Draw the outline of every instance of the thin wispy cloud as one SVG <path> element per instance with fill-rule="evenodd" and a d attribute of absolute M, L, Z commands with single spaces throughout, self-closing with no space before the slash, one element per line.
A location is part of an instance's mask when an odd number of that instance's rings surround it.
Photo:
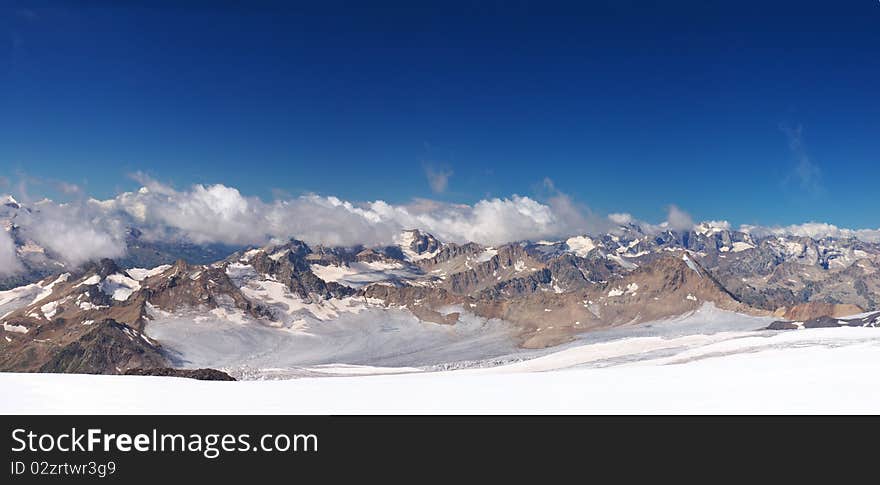
<path fill-rule="evenodd" d="M 443 169 L 437 169 L 430 165 L 425 165 L 424 169 L 427 180 L 432 191 L 437 194 L 444 193 L 447 189 L 449 184 L 449 180 L 453 173 L 451 170 Z"/>
<path fill-rule="evenodd" d="M 50 177 L 34 176 L 19 170 L 15 172 L 13 178 L 0 176 L 0 188 L 5 192 L 14 192 L 17 199 L 23 202 L 32 202 L 42 199 L 74 199 L 87 196 L 83 186 L 79 184 Z"/>
<path fill-rule="evenodd" d="M 818 163 L 812 160 L 805 147 L 803 141 L 803 129 L 800 124 L 795 127 L 791 127 L 787 125 L 781 125 L 780 129 L 788 136 L 789 148 L 795 160 L 795 164 L 791 169 L 785 181 L 788 182 L 794 181 L 801 190 L 811 195 L 819 195 L 824 192 L 823 177 L 822 171 Z"/>
<path fill-rule="evenodd" d="M 79 185 L 62 181 L 60 181 L 55 184 L 58 190 L 64 194 L 69 195 L 78 195 L 82 193 L 82 189 Z"/>

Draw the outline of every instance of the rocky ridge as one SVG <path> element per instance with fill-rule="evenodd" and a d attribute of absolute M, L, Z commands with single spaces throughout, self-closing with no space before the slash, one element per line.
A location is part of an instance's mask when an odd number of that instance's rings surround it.
<path fill-rule="evenodd" d="M 128 267 L 106 259 L 74 271 L 62 273 L 0 293 L 0 369 L 24 371 L 122 373 L 135 368 L 167 367 L 175 363 L 162 346 L 145 335 L 144 328 L 157 315 L 185 312 L 294 328 L 308 321 L 331 321 L 341 312 L 356 312 L 363 308 L 403 309 L 425 322 L 455 326 L 464 313 L 510 323 L 522 347 L 543 347 L 562 343 L 585 331 L 654 320 L 694 311 L 705 303 L 736 312 L 781 316 L 788 322 L 842 317 L 878 308 L 880 246 L 852 239 L 757 236 L 703 223 L 690 230 L 648 234 L 629 223 L 598 237 L 583 235 L 560 241 L 518 242 L 495 247 L 469 243 L 442 242 L 431 235 L 417 230 L 403 232 L 396 245 L 384 247 L 312 247 L 301 241 L 242 250 L 209 264 L 194 264 L 181 260 L 147 269 Z"/>

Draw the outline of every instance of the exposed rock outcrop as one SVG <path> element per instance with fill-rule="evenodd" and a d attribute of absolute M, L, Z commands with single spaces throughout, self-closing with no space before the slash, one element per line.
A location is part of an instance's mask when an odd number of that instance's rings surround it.
<path fill-rule="evenodd" d="M 771 324 L 767 328 L 771 330 L 792 330 L 818 328 L 851 327 L 877 327 L 880 323 L 880 312 L 861 317 L 851 318 L 838 318 L 827 316 L 822 316 L 802 321 L 776 321 Z"/>
<path fill-rule="evenodd" d="M 855 305 L 819 302 L 809 302 L 797 304 L 791 307 L 778 309 L 773 315 L 781 316 L 788 320 L 809 320 L 823 317 L 840 318 L 862 313 L 863 309 Z"/>
<path fill-rule="evenodd" d="M 235 381 L 235 379 L 224 372 L 213 369 L 179 369 L 166 367 L 160 368 L 136 368 L 127 370 L 123 375 L 136 376 L 149 376 L 176 377 L 212 381 Z"/>

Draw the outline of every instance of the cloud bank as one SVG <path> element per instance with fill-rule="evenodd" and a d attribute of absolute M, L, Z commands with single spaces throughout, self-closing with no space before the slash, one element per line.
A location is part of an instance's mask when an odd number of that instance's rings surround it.
<path fill-rule="evenodd" d="M 19 229 L 22 237 L 36 242 L 44 248 L 59 256 L 63 262 L 72 266 L 78 266 L 90 260 L 103 257 L 116 258 L 125 254 L 125 237 L 127 226 L 125 219 L 104 211 L 100 208 L 87 204 L 58 204 L 45 200 L 34 205 L 33 211 L 21 211 L 14 220 Z"/>
<path fill-rule="evenodd" d="M 18 237 L 35 242 L 69 265 L 76 266 L 97 258 L 118 258 L 126 254 L 126 237 L 130 228 L 137 228 L 146 241 L 212 243 L 242 246 L 276 243 L 296 238 L 313 245 L 342 246 L 393 244 L 402 230 L 416 228 L 430 232 L 442 240 L 454 242 L 476 242 L 489 245 L 525 240 L 559 240 L 573 235 L 605 233 L 623 225 L 635 224 L 648 234 L 671 229 L 685 231 L 694 228 L 694 220 L 688 213 L 673 204 L 668 207 L 667 220 L 657 225 L 641 221 L 626 213 L 598 215 L 555 188 L 551 181 L 544 181 L 546 192 L 540 199 L 518 195 L 483 199 L 471 205 L 419 199 L 406 204 L 393 204 L 380 200 L 356 203 L 329 196 L 310 194 L 293 197 L 281 195 L 270 201 L 244 195 L 236 188 L 224 185 L 195 185 L 181 190 L 139 174 L 134 177 L 143 185 L 139 190 L 120 194 L 108 200 L 84 199 L 63 203 L 43 200 L 18 211 L 10 222 L 15 225 Z M 853 230 L 819 222 L 783 227 L 742 226 L 741 230 L 757 235 L 793 234 L 819 238 L 827 236 L 852 237 L 871 242 L 880 242 L 880 230 Z M 14 244 L 8 231 L 0 231 L 0 272 L 10 273 L 21 269 Z M 730 228 L 726 221 L 714 221 L 711 226 Z"/>
<path fill-rule="evenodd" d="M 16 273 L 22 269 L 20 261 L 18 259 L 15 245 L 9 233 L 0 227 L 0 276 L 3 276 Z"/>
<path fill-rule="evenodd" d="M 880 229 L 853 229 L 841 228 L 832 224 L 817 222 L 809 222 L 804 224 L 783 226 L 758 226 L 744 225 L 740 227 L 740 232 L 746 232 L 756 236 L 794 236 L 807 237 L 815 239 L 820 239 L 828 237 L 841 238 L 855 238 L 865 242 L 876 243 L 880 243 Z"/>
<path fill-rule="evenodd" d="M 311 194 L 266 202 L 256 197 L 244 197 L 237 189 L 222 185 L 196 185 L 183 192 L 153 180 L 144 180 L 145 186 L 136 192 L 123 193 L 111 200 L 88 202 L 91 206 L 100 208 L 106 213 L 128 218 L 149 238 L 158 240 L 179 238 L 198 243 L 214 242 L 237 245 L 259 244 L 295 238 L 314 244 L 349 246 L 359 244 L 371 245 L 391 244 L 402 230 L 413 228 L 424 229 L 447 241 L 473 241 L 489 244 L 498 244 L 515 240 L 551 237 L 590 230 L 590 223 L 567 196 L 557 194 L 545 203 L 520 195 L 482 200 L 472 205 L 456 204 L 427 200 L 417 200 L 409 204 L 395 205 L 379 200 L 357 204 L 334 197 Z"/>

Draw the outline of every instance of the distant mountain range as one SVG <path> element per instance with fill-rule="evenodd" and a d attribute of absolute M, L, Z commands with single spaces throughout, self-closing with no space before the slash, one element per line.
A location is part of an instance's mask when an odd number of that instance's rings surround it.
<path fill-rule="evenodd" d="M 43 278 L 69 270 L 78 270 L 63 262 L 63 258 L 23 235 L 16 221 L 19 212 L 33 212 L 30 207 L 24 206 L 11 196 L 7 196 L 5 200 L 0 201 L 0 228 L 5 229 L 12 238 L 17 250 L 18 258 L 24 269 L 9 275 L 0 271 L 0 290 L 6 290 L 34 282 Z M 153 267 L 180 259 L 184 259 L 196 264 L 209 263 L 223 258 L 240 247 L 217 244 L 195 244 L 184 240 L 168 241 L 152 241 L 144 238 L 142 232 L 134 226 L 127 229 L 125 241 L 126 254 L 116 262 L 125 267 Z"/>
<path fill-rule="evenodd" d="M 402 232 L 393 246 L 315 247 L 298 240 L 257 248 L 145 241 L 137 227 L 128 228 L 126 257 L 69 267 L 50 251 L 21 236 L 15 225 L 15 211 L 26 210 L 13 200 L 6 200 L 1 216 L 25 269 L 1 282 L 8 290 L 0 293 L 0 370 L 118 374 L 131 370 L 211 364 L 244 373 L 251 364 L 261 369 L 306 364 L 378 362 L 400 365 L 432 365 L 453 360 L 485 359 L 504 354 L 506 348 L 537 349 L 564 343 L 583 332 L 652 321 L 691 312 L 707 304 L 728 311 L 778 317 L 778 329 L 827 326 L 845 316 L 880 311 L 880 244 L 849 238 L 759 235 L 705 222 L 686 230 L 644 230 L 636 223 L 624 223 L 606 234 L 578 235 L 552 241 L 524 241 L 495 246 L 446 242 L 417 229 Z M 873 326 L 878 318 L 862 315 L 851 322 Z"/>

